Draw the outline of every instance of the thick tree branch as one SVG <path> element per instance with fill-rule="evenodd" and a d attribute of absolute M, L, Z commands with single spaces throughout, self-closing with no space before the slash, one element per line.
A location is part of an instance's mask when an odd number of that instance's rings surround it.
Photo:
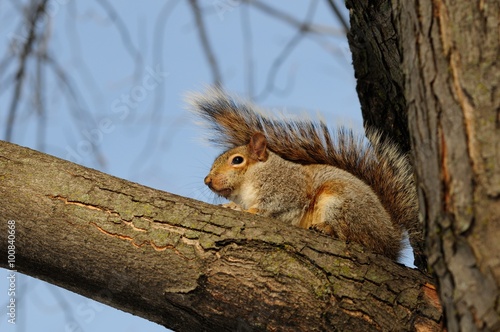
<path fill-rule="evenodd" d="M 312 232 L 251 215 L 216 207 L 135 184 L 40 153 L 8 143 L 0 142 L 0 196 L 1 234 L 7 234 L 7 220 L 16 220 L 16 268 L 20 271 L 148 319 L 178 331 L 208 330 L 217 331 L 242 329 L 265 330 L 322 330 L 342 329 L 348 326 L 350 330 L 440 330 L 441 316 L 435 290 L 429 278 L 420 272 L 397 264 L 383 257 L 364 252 L 358 246 L 346 244 Z M 0 266 L 7 267 L 7 255 L 1 255 Z M 2 240 L 0 250 L 7 253 L 7 244 Z"/>

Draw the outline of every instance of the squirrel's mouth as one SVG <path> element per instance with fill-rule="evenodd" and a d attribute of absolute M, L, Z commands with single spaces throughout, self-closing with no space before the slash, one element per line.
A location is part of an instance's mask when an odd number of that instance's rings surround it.
<path fill-rule="evenodd" d="M 216 191 L 216 193 L 223 197 L 227 198 L 231 195 L 232 191 L 233 190 L 229 188 L 226 188 Z"/>
<path fill-rule="evenodd" d="M 234 191 L 230 188 L 227 188 L 217 189 L 212 186 L 209 185 L 209 188 L 215 193 L 225 198 L 228 198 L 231 194 Z"/>

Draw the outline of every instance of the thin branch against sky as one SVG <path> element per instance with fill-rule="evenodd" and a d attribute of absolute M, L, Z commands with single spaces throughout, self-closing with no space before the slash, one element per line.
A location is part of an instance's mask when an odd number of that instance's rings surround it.
<path fill-rule="evenodd" d="M 137 80 L 142 76 L 142 72 L 144 65 L 143 57 L 141 52 L 139 50 L 134 44 L 130 35 L 129 28 L 128 30 L 127 26 L 118 14 L 114 7 L 106 0 L 98 0 L 98 2 L 106 12 L 109 18 L 113 23 L 116 26 L 125 49 L 131 58 L 133 63 L 135 67 L 134 75 L 134 79 Z"/>
<path fill-rule="evenodd" d="M 153 107 L 149 124 L 148 123 L 149 128 L 147 137 L 140 152 L 135 161 L 131 166 L 131 172 L 132 170 L 136 173 L 140 173 L 145 163 L 144 161 L 154 156 L 151 152 L 151 148 L 157 141 L 157 139 L 160 134 L 160 127 L 154 125 L 161 122 L 161 116 L 164 109 L 163 105 L 166 97 L 166 92 L 164 87 L 159 87 L 163 91 L 154 93 L 154 98 Z M 153 63 L 159 66 L 159 68 L 165 68 L 164 62 L 165 58 L 163 53 L 165 40 L 166 25 L 170 17 L 179 3 L 180 3 L 180 0 L 172 0 L 164 4 L 157 17 L 154 24 L 154 39 L 152 55 L 153 57 Z M 173 136 L 168 130 L 163 130 L 164 135 Z M 168 147 L 163 147 L 162 151 L 166 151 Z"/>
<path fill-rule="evenodd" d="M 245 4 L 241 9 L 241 24 L 243 44 L 243 52 L 245 68 L 246 86 L 247 96 L 251 101 L 255 93 L 255 72 L 253 54 L 254 50 L 252 29 L 251 22 L 250 10 L 249 6 Z"/>
<path fill-rule="evenodd" d="M 306 34 L 302 28 L 298 28 L 293 36 L 286 44 L 278 55 L 274 59 L 268 73 L 264 89 L 256 96 L 254 96 L 254 99 L 259 100 L 263 100 L 271 94 L 285 94 L 290 90 L 293 83 L 292 77 L 289 77 L 286 81 L 287 83 L 285 87 L 280 89 L 276 86 L 276 78 L 282 66 L 286 60 L 293 52 L 293 51 L 299 44 Z M 318 2 L 319 1 L 315 0 L 311 1 L 304 20 L 302 24 L 299 24 L 299 27 L 303 27 L 308 26 L 312 19 L 317 8 Z"/>
<path fill-rule="evenodd" d="M 215 56 L 213 49 L 209 41 L 206 27 L 202 13 L 197 0 L 188 0 L 191 7 L 195 20 L 198 33 L 202 47 L 212 73 L 212 78 L 214 86 L 223 86 L 222 75 L 219 66 L 218 61 Z"/>
<path fill-rule="evenodd" d="M 255 8 L 268 15 L 269 15 L 278 20 L 289 24 L 295 28 L 307 33 L 311 33 L 316 34 L 338 36 L 345 35 L 344 31 L 331 26 L 319 25 L 311 21 L 307 21 L 305 22 L 292 16 L 288 14 L 284 11 L 271 6 L 267 3 L 259 0 L 244 0 Z"/>
<path fill-rule="evenodd" d="M 18 59 L 18 64 L 15 77 L 14 90 L 9 108 L 6 125 L 5 140 L 7 141 L 11 141 L 12 137 L 16 114 L 21 100 L 21 95 L 25 80 L 25 75 L 28 59 L 31 55 L 33 51 L 33 47 L 37 40 L 37 28 L 39 20 L 43 18 L 43 14 L 48 0 L 42 0 L 34 6 L 30 8 L 34 10 L 26 17 L 26 20 L 29 25 L 28 34 Z"/>
<path fill-rule="evenodd" d="M 327 2 L 332 10 L 332 11 L 334 14 L 334 15 L 339 21 L 342 25 L 344 29 L 345 33 L 347 33 L 349 29 L 349 25 L 347 21 L 342 14 L 342 13 L 337 5 L 338 4 L 335 4 L 333 0 L 327 0 Z"/>

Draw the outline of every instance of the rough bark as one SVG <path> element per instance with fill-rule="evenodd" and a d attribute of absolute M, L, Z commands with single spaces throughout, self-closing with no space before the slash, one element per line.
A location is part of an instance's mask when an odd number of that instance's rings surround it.
<path fill-rule="evenodd" d="M 402 22 L 401 31 L 412 31 L 413 39 L 406 39 L 402 46 L 405 54 L 415 54 L 415 59 L 405 59 L 404 67 L 407 72 L 406 89 L 409 102 L 410 125 L 414 146 L 422 147 L 415 151 L 418 178 L 421 185 L 421 201 L 425 207 L 431 263 L 440 281 L 440 291 L 448 318 L 448 326 L 451 331 L 500 330 L 499 286 L 500 282 L 500 165 L 500 134 L 499 127 L 500 103 L 499 86 L 500 78 L 499 29 L 500 5 L 499 1 L 491 2 L 463 0 L 454 2 L 424 1 L 416 8 L 403 8 L 399 15 L 410 18 Z"/>
<path fill-rule="evenodd" d="M 406 101 L 410 136 L 418 183 L 422 215 L 426 225 L 429 262 L 439 282 L 440 297 L 444 306 L 448 330 L 456 331 L 500 330 L 500 222 L 500 130 L 500 94 L 498 85 L 500 81 L 500 21 L 500 5 L 499 1 L 467 0 L 446 1 L 438 0 L 401 1 L 347 1 L 351 9 L 352 35 L 357 36 L 393 36 L 398 38 L 379 38 L 378 50 L 383 54 L 374 53 L 372 69 L 386 72 L 372 75 L 381 78 L 380 86 L 396 85 Z M 391 65 L 396 53 L 401 55 L 401 75 L 394 68 L 387 73 L 387 64 Z M 365 63 L 354 61 L 356 72 L 365 73 Z M 363 100 L 364 94 L 360 92 L 361 104 L 378 104 L 372 100 Z M 362 76 L 358 74 L 358 88 L 365 89 L 369 85 L 359 81 Z M 375 41 L 370 41 L 366 54 L 372 54 Z M 389 98 L 379 97 L 381 104 Z M 398 47 L 392 47 L 395 40 Z M 355 54 L 358 48 L 351 48 Z M 370 98 L 378 98 L 371 93 Z"/>
<path fill-rule="evenodd" d="M 351 28 L 347 36 L 352 54 L 357 82 L 356 88 L 360 102 L 365 128 L 377 128 L 395 143 L 399 144 L 403 152 L 409 152 L 410 146 L 407 117 L 407 107 L 404 93 L 403 76 L 401 65 L 402 54 L 399 49 L 399 39 L 392 18 L 391 2 L 378 0 L 370 1 L 356 1 L 346 1 L 346 5 L 350 10 L 350 18 Z"/>
<path fill-rule="evenodd" d="M 349 245 L 319 234 L 255 216 L 213 206 L 135 184 L 31 150 L 0 141 L 0 198 L 1 234 L 7 234 L 7 220 L 15 220 L 16 267 L 18 271 L 44 280 L 158 323 L 177 331 L 291 330 L 304 331 L 318 330 L 361 331 L 377 330 L 390 331 L 440 331 L 441 317 L 437 294 L 430 278 L 419 271 L 410 269 L 381 256 L 371 254 L 354 245 Z M 0 255 L 0 265 L 7 268 L 7 255 Z M 0 241 L 0 251 L 7 252 L 7 241 Z"/>

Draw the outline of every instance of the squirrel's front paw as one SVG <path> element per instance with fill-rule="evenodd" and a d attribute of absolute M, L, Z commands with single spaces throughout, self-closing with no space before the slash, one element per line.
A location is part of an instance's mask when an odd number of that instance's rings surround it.
<path fill-rule="evenodd" d="M 231 209 L 239 211 L 240 211 L 244 210 L 237 204 L 231 201 L 230 202 L 222 204 L 221 205 L 222 207 Z"/>
<path fill-rule="evenodd" d="M 309 229 L 311 229 L 320 232 L 320 233 L 336 237 L 336 234 L 333 227 L 330 225 L 326 223 L 318 223 L 316 224 L 311 225 Z"/>

